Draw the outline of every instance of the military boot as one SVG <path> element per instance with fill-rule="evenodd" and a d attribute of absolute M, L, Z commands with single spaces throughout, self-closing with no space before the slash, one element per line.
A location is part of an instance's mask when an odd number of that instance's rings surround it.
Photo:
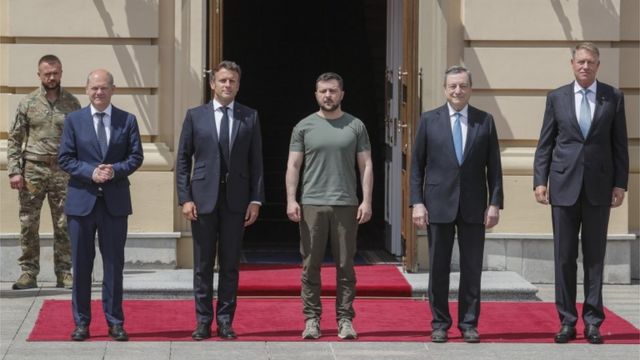
<path fill-rule="evenodd" d="M 73 278 L 71 274 L 69 273 L 62 273 L 56 275 L 57 279 L 56 287 L 58 288 L 62 288 L 71 289 L 73 285 Z"/>
<path fill-rule="evenodd" d="M 29 273 L 23 272 L 20 276 L 18 280 L 13 284 L 12 289 L 15 290 L 20 290 L 25 289 L 36 288 L 37 286 L 36 276 L 33 275 Z"/>

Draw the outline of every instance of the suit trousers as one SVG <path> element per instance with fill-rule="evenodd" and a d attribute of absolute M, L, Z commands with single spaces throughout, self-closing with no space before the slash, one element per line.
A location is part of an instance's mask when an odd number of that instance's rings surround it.
<path fill-rule="evenodd" d="M 575 204 L 571 206 L 552 206 L 552 217 L 554 236 L 555 281 L 556 305 L 560 320 L 563 325 L 575 326 L 578 319 L 576 304 L 577 270 L 577 263 L 580 233 L 583 258 L 584 280 L 584 301 L 582 316 L 585 324 L 599 326 L 604 320 L 602 293 L 602 285 L 610 206 L 595 206 L 590 204 L 583 190 Z"/>
<path fill-rule="evenodd" d="M 68 226 L 71 239 L 72 249 L 73 276 L 74 280 L 72 292 L 72 307 L 75 325 L 89 325 L 91 321 L 91 294 L 92 276 L 95 254 L 95 236 L 97 230 L 98 236 L 98 243 L 103 263 L 102 302 L 104 312 L 108 326 L 124 324 L 124 316 L 122 307 L 123 289 L 124 252 L 127 234 L 127 222 L 128 216 L 113 216 L 108 213 L 104 198 L 98 197 L 92 211 L 87 216 L 67 216 Z"/>
<path fill-rule="evenodd" d="M 484 224 L 465 223 L 459 211 L 455 223 L 431 223 L 427 229 L 430 255 L 429 302 L 432 314 L 432 328 L 447 330 L 452 326 L 452 320 L 448 305 L 450 267 L 455 234 L 457 229 L 460 258 L 460 279 L 458 299 L 458 328 L 462 330 L 477 327 L 480 313 L 481 291 L 480 292 L 485 236 Z"/>
<path fill-rule="evenodd" d="M 238 213 L 230 211 L 227 203 L 226 189 L 225 184 L 220 184 L 217 206 L 212 213 L 204 214 L 198 214 L 197 220 L 191 222 L 193 239 L 194 273 L 194 293 L 196 309 L 196 318 L 198 323 L 211 324 L 214 319 L 213 296 L 213 282 L 216 253 L 218 254 L 219 273 L 216 312 L 216 320 L 218 324 L 232 324 L 237 303 L 237 292 L 239 280 L 239 268 L 244 230 L 244 221 L 245 213 Z"/>
<path fill-rule="evenodd" d="M 315 318 L 320 319 L 322 314 L 321 295 L 321 268 L 327 245 L 329 240 L 336 268 L 336 320 L 345 319 L 352 320 L 355 316 L 353 305 L 356 293 L 356 276 L 354 268 L 354 258 L 356 253 L 357 233 L 357 206 L 328 206 L 302 205 L 302 220 L 300 224 L 300 250 L 303 261 L 301 298 L 303 303 L 303 312 L 305 319 Z"/>

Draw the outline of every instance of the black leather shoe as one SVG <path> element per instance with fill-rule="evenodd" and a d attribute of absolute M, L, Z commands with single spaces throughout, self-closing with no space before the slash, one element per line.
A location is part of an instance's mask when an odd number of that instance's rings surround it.
<path fill-rule="evenodd" d="M 469 328 L 461 330 L 462 334 L 463 340 L 468 343 L 479 343 L 480 341 L 480 336 L 476 328 L 472 327 L 473 328 Z"/>
<path fill-rule="evenodd" d="M 587 341 L 592 344 L 602 344 L 603 340 L 598 327 L 594 325 L 587 325 L 584 331 L 584 335 Z"/>
<path fill-rule="evenodd" d="M 199 322 L 196 329 L 192 334 L 192 339 L 198 341 L 199 341 L 210 338 L 211 336 L 211 328 L 210 324 L 200 323 Z"/>
<path fill-rule="evenodd" d="M 554 339 L 555 343 L 566 343 L 576 338 L 576 331 L 574 326 L 566 325 L 562 325 L 562 326 L 559 332 L 555 335 Z"/>
<path fill-rule="evenodd" d="M 75 341 L 83 341 L 89 338 L 90 337 L 89 328 L 87 325 L 78 325 L 74 330 L 71 335 L 71 339 Z"/>
<path fill-rule="evenodd" d="M 108 333 L 111 338 L 117 341 L 128 341 L 129 339 L 127 332 L 126 332 L 122 326 L 123 325 L 114 325 L 109 328 L 109 329 Z"/>
<path fill-rule="evenodd" d="M 445 343 L 449 340 L 448 339 L 447 331 L 443 329 L 434 329 L 432 332 L 431 337 L 431 341 L 435 343 Z"/>
<path fill-rule="evenodd" d="M 237 336 L 230 324 L 226 323 L 220 323 L 222 324 L 218 324 L 217 333 L 217 334 L 220 338 L 230 340 L 235 339 L 238 337 Z"/>

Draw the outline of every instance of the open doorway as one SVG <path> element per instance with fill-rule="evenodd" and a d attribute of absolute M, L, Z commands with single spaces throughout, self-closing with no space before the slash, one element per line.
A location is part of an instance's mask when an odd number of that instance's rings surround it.
<path fill-rule="evenodd" d="M 243 70 L 238 101 L 259 111 L 262 126 L 265 175 L 266 203 L 262 206 L 259 222 L 248 229 L 245 238 L 245 247 L 296 247 L 299 241 L 297 224 L 289 222 L 286 216 L 286 200 L 284 178 L 291 130 L 297 122 L 317 109 L 313 93 L 317 76 L 326 71 L 338 72 L 344 79 L 346 92 L 342 109 L 359 118 L 366 124 L 372 145 L 374 169 L 373 219 L 370 223 L 360 227 L 358 245 L 359 249 L 384 249 L 384 160 L 385 152 L 384 131 L 386 15 L 386 0 L 367 0 L 310 2 L 295 0 L 233 0 L 224 2 L 222 54 L 224 59 L 236 61 Z"/>

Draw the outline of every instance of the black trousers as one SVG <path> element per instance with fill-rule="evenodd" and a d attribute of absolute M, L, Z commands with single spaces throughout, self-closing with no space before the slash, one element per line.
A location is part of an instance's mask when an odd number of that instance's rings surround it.
<path fill-rule="evenodd" d="M 578 319 L 576 306 L 577 264 L 580 234 L 583 258 L 584 280 L 584 303 L 582 315 L 585 324 L 599 326 L 604 320 L 602 293 L 602 285 L 610 206 L 592 206 L 583 192 L 573 206 L 552 206 L 552 217 L 554 237 L 555 283 L 556 305 L 560 320 L 563 325 L 575 326 Z"/>
<path fill-rule="evenodd" d="M 450 267 L 455 234 L 457 230 L 460 256 L 460 281 L 458 299 L 458 326 L 460 330 L 477 327 L 480 310 L 480 292 L 485 236 L 484 224 L 465 223 L 459 213 L 455 223 L 436 224 L 432 223 L 427 227 L 430 254 L 429 299 L 432 316 L 432 329 L 442 329 L 447 330 L 453 325 L 448 305 Z"/>
<path fill-rule="evenodd" d="M 193 241 L 194 269 L 194 293 L 196 309 L 196 318 L 199 323 L 211 324 L 214 320 L 213 297 L 213 277 L 216 254 L 218 252 L 219 275 L 218 282 L 218 293 L 216 309 L 216 321 L 219 325 L 223 323 L 232 324 L 237 303 L 237 293 L 239 278 L 239 267 L 244 229 L 244 213 L 231 212 L 228 208 L 225 187 L 222 183 L 216 208 L 211 214 L 198 214 L 198 219 L 191 222 Z"/>

